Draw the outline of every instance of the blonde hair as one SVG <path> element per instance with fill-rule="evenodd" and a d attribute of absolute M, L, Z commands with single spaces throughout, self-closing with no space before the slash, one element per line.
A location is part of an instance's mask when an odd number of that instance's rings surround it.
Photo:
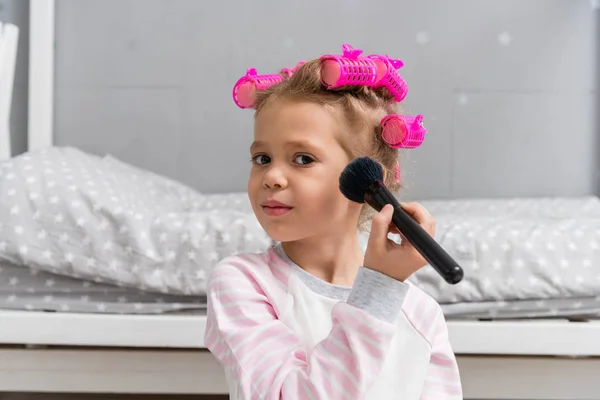
<path fill-rule="evenodd" d="M 351 159 L 363 156 L 368 156 L 379 162 L 384 168 L 386 186 L 393 192 L 397 192 L 403 186 L 396 181 L 395 172 L 399 155 L 398 149 L 391 148 L 382 140 L 380 122 L 384 116 L 398 112 L 392 96 L 385 88 L 375 90 L 369 87 L 361 86 L 349 86 L 333 89 L 326 89 L 321 81 L 321 63 L 319 59 L 315 59 L 298 66 L 293 75 L 274 85 L 254 94 L 255 116 L 268 104 L 281 99 L 285 99 L 312 102 L 323 106 L 332 112 L 339 121 L 342 128 L 339 133 L 339 143 Z M 364 206 L 358 223 L 361 228 L 370 218 L 369 207 Z"/>

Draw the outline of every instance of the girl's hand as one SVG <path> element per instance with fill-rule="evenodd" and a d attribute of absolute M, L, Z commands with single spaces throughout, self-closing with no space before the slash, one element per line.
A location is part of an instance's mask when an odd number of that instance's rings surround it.
<path fill-rule="evenodd" d="M 372 225 L 364 259 L 364 266 L 377 271 L 402 282 L 428 263 L 417 250 L 397 229 L 392 223 L 393 207 L 388 204 L 376 215 L 372 219 Z M 401 203 L 402 208 L 431 236 L 435 236 L 435 220 L 423 206 L 417 203 Z M 388 238 L 388 233 L 400 234 L 403 241 L 399 244 Z"/>

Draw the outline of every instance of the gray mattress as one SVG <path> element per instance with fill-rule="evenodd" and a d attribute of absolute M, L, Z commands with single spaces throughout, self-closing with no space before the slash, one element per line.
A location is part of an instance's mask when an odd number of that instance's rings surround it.
<path fill-rule="evenodd" d="M 169 313 L 187 311 L 204 311 L 206 307 L 206 296 L 185 296 L 157 293 L 86 280 L 76 279 L 25 267 L 3 263 L 0 266 L 0 309 L 42 311 L 91 313 L 145 314 L 156 313 Z"/>
<path fill-rule="evenodd" d="M 522 300 L 502 301 L 480 302 L 461 302 L 441 305 L 447 319 L 492 319 L 496 320 L 505 319 L 559 318 L 566 319 L 579 319 L 596 318 L 600 317 L 600 296 L 595 297 L 565 298 L 534 300 Z"/>
<path fill-rule="evenodd" d="M 5 264 L 0 264 L 0 309 L 61 312 L 128 314 L 154 314 L 192 312 L 206 312 L 206 298 L 202 296 L 190 296 L 168 295 L 85 280 L 70 278 L 21 266 Z M 575 318 L 600 317 L 600 296 L 593 297 L 480 302 L 460 302 L 441 305 L 448 319 L 505 319 L 528 318 Z"/>

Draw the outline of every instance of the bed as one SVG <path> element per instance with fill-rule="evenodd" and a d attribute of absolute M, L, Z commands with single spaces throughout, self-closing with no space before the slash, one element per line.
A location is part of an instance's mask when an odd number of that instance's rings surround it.
<path fill-rule="evenodd" d="M 14 205 L 4 208 L 0 239 L 0 392 L 186 394 L 227 394 L 227 387 L 219 365 L 204 347 L 205 307 L 203 292 L 207 272 L 217 259 L 235 250 L 259 250 L 271 244 L 253 220 L 242 193 L 202 195 L 164 179 L 134 168 L 110 157 L 94 157 L 74 149 L 52 147 L 53 0 L 31 0 L 30 11 L 29 153 L 0 167 L 0 189 L 5 199 L 20 196 L 34 205 L 41 190 L 64 189 L 60 196 L 47 195 L 47 207 L 71 206 L 58 212 L 38 212 L 19 203 L 17 213 L 30 219 L 32 227 L 47 226 L 27 238 L 34 241 L 24 243 L 14 225 L 5 223 L 15 212 Z M 450 338 L 460 364 L 466 399 L 600 399 L 600 257 L 600 200 L 594 197 L 581 198 L 473 200 L 426 202 L 441 227 L 437 238 L 464 266 L 467 272 L 464 285 L 449 289 L 429 268 L 414 276 L 413 281 L 440 301 L 447 316 Z M 114 208 L 110 198 L 95 197 L 93 185 L 104 183 L 116 189 L 138 182 L 155 182 L 144 189 L 157 200 L 138 215 Z M 67 236 L 84 225 L 73 213 L 82 203 L 88 219 L 102 214 L 107 221 L 118 221 L 88 236 Z M 185 203 L 166 219 L 150 219 L 162 206 L 164 185 Z M 180 259 L 184 269 L 171 280 L 160 270 Z M 530 257 L 549 243 L 555 256 L 542 260 Z M 154 251 L 176 237 L 182 239 L 176 251 Z M 9 176 L 20 177 L 28 183 L 23 190 L 7 181 Z M 114 181 L 97 180 L 93 171 L 106 172 L 107 167 Z M 128 240 L 107 242 L 108 233 L 125 234 Z M 48 177 L 47 171 L 61 169 L 63 182 Z M 120 251 L 118 258 L 105 258 L 106 251 Z M 55 223 L 70 224 L 68 231 L 53 227 Z M 70 172 L 81 169 L 90 172 L 82 177 Z M 523 240 L 523 233 L 533 234 L 534 240 Z M 84 187 L 86 191 L 69 191 L 72 186 Z M 70 163 L 87 163 L 85 168 L 73 167 Z M 492 244 L 501 237 L 508 246 Z M 231 217 L 231 225 L 217 223 Z M 0 143 L 7 139 L 0 130 Z M 559 240 L 568 236 L 574 241 Z M 465 222 L 467 210 L 471 219 Z"/>
<path fill-rule="evenodd" d="M 72 148 L 53 147 L 12 158 L 0 168 L 0 272 L 0 391 L 168 394 L 225 394 L 227 388 L 219 366 L 204 346 L 205 311 L 204 280 L 216 260 L 237 251 L 257 251 L 272 244 L 253 218 L 245 193 L 198 195 L 175 183 L 109 157 L 96 157 Z M 600 301 L 595 239 L 600 229 L 600 199 L 593 197 L 539 199 L 423 201 L 424 205 L 438 217 L 438 240 L 461 262 L 467 273 L 462 286 L 448 287 L 430 268 L 419 272 L 411 280 L 440 301 L 448 320 L 451 341 L 460 363 L 466 399 L 591 399 L 599 392 L 597 377 L 600 372 Z M 157 205 L 171 210 L 163 222 L 135 225 L 140 216 L 110 206 L 111 198 L 84 203 L 101 183 L 83 171 L 100 170 L 105 177 L 117 176 L 111 183 L 119 204 L 127 206 L 118 187 L 131 187 L 141 176 L 147 191 L 142 196 L 152 204 L 152 194 L 168 202 L 167 190 L 194 212 L 183 210 L 169 203 Z M 80 221 L 74 214 L 85 215 L 86 209 L 92 217 L 95 209 L 116 224 L 112 227 L 114 236 L 126 226 L 127 239 L 107 248 L 109 230 L 81 239 L 74 235 Z M 34 185 L 45 175 L 42 167 L 82 172 L 93 186 L 77 185 L 79 191 L 63 193 L 56 202 L 48 192 L 44 204 L 30 194 L 59 188 L 70 192 L 68 183 L 80 180 L 80 175 L 68 173 L 41 188 Z M 519 265 L 540 243 L 551 244 L 559 257 L 544 264 L 536 260 Z M 141 240 L 145 232 L 157 248 L 187 236 L 171 254 L 167 249 L 149 265 L 148 244 Z M 19 216 L 23 229 L 38 224 L 34 232 L 47 232 L 18 239 L 18 226 L 9 221 L 15 204 L 20 205 Z M 26 170 L 35 181 L 21 189 L 7 190 L 8 174 L 18 175 Z M 177 265 L 183 279 L 172 281 L 157 279 L 156 270 L 168 270 L 166 263 L 183 258 Z M 494 239 L 502 243 L 510 237 L 511 250 L 489 244 L 490 225 L 494 227 Z M 540 230 L 531 246 L 514 232 L 530 232 Z M 509 285 L 496 274 L 516 275 L 530 273 Z M 28 210 L 21 202 L 6 203 L 23 195 L 37 208 Z M 573 247 L 569 269 L 561 261 Z M 147 220 L 146 211 L 133 202 L 129 203 Z M 535 299 L 529 291 L 533 281 L 539 295 Z M 123 252 L 130 243 L 137 243 L 134 252 Z M 185 259 L 192 247 L 197 253 L 192 259 Z M 561 241 L 562 235 L 572 235 L 573 241 Z M 104 223 L 99 219 L 92 227 L 96 230 Z M 92 271 L 85 260 L 95 259 Z M 495 259 L 502 259 L 502 268 L 496 268 Z M 62 207 L 60 212 L 51 212 L 50 207 Z M 71 236 L 63 236 L 65 223 Z M 107 251 L 120 262 L 105 257 Z M 230 223 L 217 223 L 230 217 Z M 177 222 L 182 214 L 186 222 Z"/>
<path fill-rule="evenodd" d="M 10 116 L 13 88 L 14 74 L 16 59 L 19 30 L 17 26 L 0 21 L 0 131 L 5 132 L 0 141 L 0 160 L 9 159 L 11 151 L 10 130 Z"/>

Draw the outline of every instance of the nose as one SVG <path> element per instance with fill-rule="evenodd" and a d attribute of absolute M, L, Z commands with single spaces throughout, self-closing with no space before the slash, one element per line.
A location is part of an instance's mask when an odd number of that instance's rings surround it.
<path fill-rule="evenodd" d="M 263 188 L 272 190 L 275 189 L 282 189 L 288 186 L 288 182 L 283 169 L 275 166 L 271 166 L 265 174 L 264 177 L 263 184 Z"/>

